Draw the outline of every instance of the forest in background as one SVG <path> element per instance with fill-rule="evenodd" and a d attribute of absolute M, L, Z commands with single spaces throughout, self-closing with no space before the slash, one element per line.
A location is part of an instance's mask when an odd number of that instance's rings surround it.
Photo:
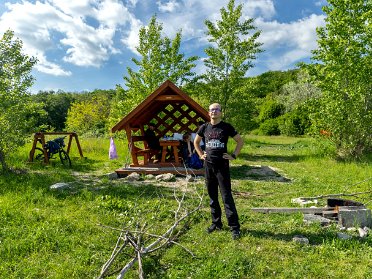
<path fill-rule="evenodd" d="M 75 131 L 84 136 L 103 137 L 110 136 L 110 129 L 115 123 L 110 122 L 110 113 L 112 104 L 116 101 L 116 89 L 106 90 L 97 89 L 90 92 L 39 91 L 37 94 L 30 95 L 34 102 L 41 103 L 45 113 L 36 116 L 35 131 Z M 277 124 L 275 129 L 267 129 L 263 123 L 271 118 L 278 123 L 282 117 L 289 113 L 285 109 L 286 105 L 282 102 L 283 96 L 287 93 L 285 87 L 291 84 L 296 84 L 299 70 L 291 70 L 287 71 L 275 71 L 267 72 L 256 77 L 245 78 L 244 89 L 244 93 L 250 98 L 250 103 L 241 102 L 237 102 L 236 111 L 240 112 L 245 110 L 250 114 L 238 115 L 232 115 L 237 122 L 235 124 L 242 133 L 246 133 L 254 131 L 259 134 L 266 135 L 302 135 L 306 133 L 308 127 L 299 128 L 291 131 L 279 130 Z M 187 90 L 187 85 L 182 89 L 194 99 L 204 103 L 202 99 L 203 94 L 198 94 L 203 86 L 194 85 L 190 94 Z"/>

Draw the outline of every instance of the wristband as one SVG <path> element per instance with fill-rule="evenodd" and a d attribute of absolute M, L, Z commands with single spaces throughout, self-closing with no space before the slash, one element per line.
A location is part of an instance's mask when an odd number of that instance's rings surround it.
<path fill-rule="evenodd" d="M 232 153 L 231 156 L 232 157 L 235 159 L 236 159 L 236 157 L 235 153 Z"/>

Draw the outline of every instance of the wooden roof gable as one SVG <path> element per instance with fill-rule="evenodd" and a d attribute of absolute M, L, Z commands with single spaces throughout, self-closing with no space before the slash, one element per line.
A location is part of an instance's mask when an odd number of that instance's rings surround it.
<path fill-rule="evenodd" d="M 161 85 L 141 103 L 112 128 L 112 132 L 123 130 L 123 129 L 127 131 L 137 129 L 149 124 L 151 122 L 155 123 L 157 132 L 159 135 L 163 135 L 170 131 L 171 132 L 177 132 L 194 131 L 198 121 L 208 121 L 209 117 L 208 112 L 190 97 L 169 80 L 167 80 Z"/>

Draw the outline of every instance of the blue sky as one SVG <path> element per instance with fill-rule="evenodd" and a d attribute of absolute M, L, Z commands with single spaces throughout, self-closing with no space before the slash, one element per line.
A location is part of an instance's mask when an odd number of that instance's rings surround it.
<path fill-rule="evenodd" d="M 173 38 L 177 31 L 182 30 L 182 39 L 181 52 L 187 56 L 196 55 L 201 57 L 195 70 L 198 74 L 204 70 L 202 59 L 206 56 L 204 50 L 208 43 L 205 36 L 206 28 L 203 22 L 207 19 L 214 21 L 219 19 L 221 7 L 226 7 L 228 0 L 78 0 L 71 1 L 60 0 L 1 0 L 0 5 L 0 34 L 10 29 L 24 42 L 24 53 L 37 57 L 39 61 L 32 72 L 36 79 L 32 92 L 41 90 L 88 91 L 96 89 L 113 89 L 118 84 L 124 85 L 123 77 L 128 66 L 134 68 L 131 58 L 137 56 L 135 49 L 138 42 L 138 30 L 143 26 L 148 24 L 151 17 L 156 14 L 159 22 L 163 24 L 164 35 Z M 324 25 L 324 16 L 321 7 L 327 4 L 326 0 L 235 0 L 236 4 L 243 4 L 243 18 L 254 18 L 256 27 L 263 32 L 258 40 L 263 43 L 264 52 L 258 55 L 258 59 L 254 62 L 255 67 L 248 72 L 248 76 L 254 76 L 270 70 L 285 70 L 295 68 L 296 63 L 303 61 L 308 62 L 312 49 L 316 48 L 316 27 Z"/>

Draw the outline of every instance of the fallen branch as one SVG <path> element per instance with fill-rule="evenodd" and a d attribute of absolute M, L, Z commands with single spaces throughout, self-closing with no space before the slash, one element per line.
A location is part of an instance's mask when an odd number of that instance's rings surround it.
<path fill-rule="evenodd" d="M 186 251 L 193 256 L 195 255 L 188 249 L 175 241 L 173 240 L 178 237 L 180 233 L 174 234 L 175 230 L 180 224 L 182 222 L 200 209 L 202 205 L 204 194 L 204 189 L 202 194 L 199 194 L 195 189 L 195 192 L 199 201 L 196 207 L 191 210 L 187 210 L 185 204 L 185 198 L 188 191 L 184 190 L 181 196 L 177 195 L 176 187 L 174 190 L 173 195 L 178 204 L 177 208 L 174 212 L 174 223 L 161 235 L 152 234 L 146 231 L 147 224 L 140 226 L 139 220 L 136 224 L 136 228 L 132 231 L 127 227 L 123 229 L 115 228 L 99 224 L 103 227 L 115 230 L 120 231 L 120 235 L 108 261 L 102 267 L 99 278 L 101 279 L 107 276 L 108 270 L 120 253 L 123 253 L 126 247 L 130 247 L 134 249 L 134 253 L 131 258 L 119 272 L 117 278 L 120 279 L 129 271 L 134 264 L 138 262 L 138 270 L 139 278 L 144 278 L 144 272 L 142 266 L 142 259 L 149 254 L 161 249 L 162 249 L 168 245 L 173 244 L 180 246 Z M 150 244 L 146 245 L 145 243 L 155 238 Z"/>

